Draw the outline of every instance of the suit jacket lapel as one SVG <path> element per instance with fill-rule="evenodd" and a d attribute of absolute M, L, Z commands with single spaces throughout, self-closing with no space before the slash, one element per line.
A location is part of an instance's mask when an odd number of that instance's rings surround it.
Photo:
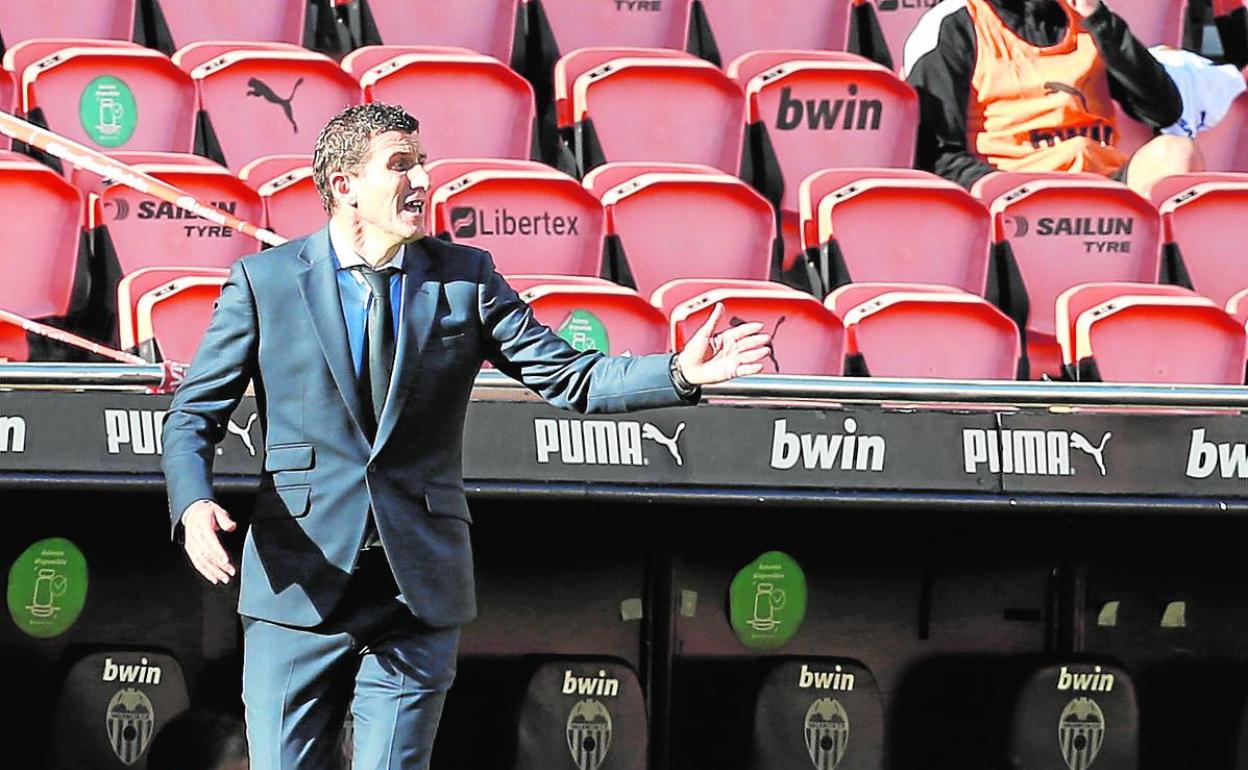
<path fill-rule="evenodd" d="M 359 395 L 337 280 L 336 265 L 330 254 L 327 226 L 309 237 L 300 255 L 309 265 L 295 277 L 311 318 L 319 342 L 336 385 L 353 419 L 362 432 L 367 435 L 365 412 Z"/>
<path fill-rule="evenodd" d="M 424 245 L 428 237 L 408 245 L 404 257 L 403 299 L 401 309 L 403 315 L 396 347 L 395 364 L 385 406 L 382 413 L 374 443 L 374 454 L 385 443 L 396 424 L 416 372 L 419 354 L 425 347 L 434 321 L 441 284 L 433 276 L 432 252 Z"/>

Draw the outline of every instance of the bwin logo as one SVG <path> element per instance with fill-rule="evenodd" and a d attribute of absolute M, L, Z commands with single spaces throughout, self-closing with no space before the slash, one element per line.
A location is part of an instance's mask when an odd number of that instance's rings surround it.
<path fill-rule="evenodd" d="M 102 682 L 114 682 L 157 685 L 161 684 L 162 672 L 161 666 L 149 665 L 147 657 L 142 657 L 139 664 L 120 664 L 114 663 L 112 657 L 106 657 L 104 664 L 101 678 Z"/>
<path fill-rule="evenodd" d="M 24 418 L 16 416 L 0 416 L 0 453 L 24 453 L 26 445 L 27 426 Z"/>
<path fill-rule="evenodd" d="M 1189 478 L 1200 479 L 1208 478 L 1216 473 L 1223 479 L 1248 479 L 1248 445 L 1241 443 L 1216 443 L 1206 440 L 1206 429 L 1200 428 L 1192 430 L 1186 473 Z M 0 437 L 4 434 L 0 428 Z M 0 443 L 1 451 L 4 443 Z"/>
<path fill-rule="evenodd" d="M 836 665 L 832 672 L 811 671 L 807 665 L 803 663 L 799 675 L 799 688 L 806 689 L 812 688 L 816 689 L 853 692 L 855 684 L 855 674 L 843 672 L 842 666 Z"/>
<path fill-rule="evenodd" d="M 1102 673 L 1102 666 L 1095 666 L 1092 673 L 1070 672 L 1066 666 L 1061 666 L 1056 690 L 1063 691 L 1072 690 L 1078 692 L 1082 691 L 1091 692 L 1112 692 L 1115 681 L 1114 674 Z"/>
<path fill-rule="evenodd" d="M 980 466 L 986 464 L 988 472 L 1018 475 L 1069 476 L 1076 474 L 1070 459 L 1070 449 L 1076 449 L 1093 458 L 1102 476 L 1108 475 L 1103 452 L 1113 433 L 1107 431 L 1095 445 L 1080 433 L 1057 430 L 1001 430 L 963 429 L 963 455 L 965 473 L 979 473 Z"/>
<path fill-rule="evenodd" d="M 875 131 L 879 130 L 883 107 L 882 102 L 876 99 L 856 99 L 859 89 L 856 84 L 849 84 L 847 91 L 850 98 L 798 100 L 792 97 L 792 89 L 784 86 L 781 90 L 776 126 L 779 130 L 790 131 L 801 127 L 804 119 L 809 130 L 836 130 L 840 121 L 840 130 Z"/>
<path fill-rule="evenodd" d="M 140 410 L 106 409 L 104 415 L 107 440 L 107 453 L 120 455 L 122 447 L 128 445 L 133 455 L 157 455 L 162 453 L 161 436 L 161 427 L 166 412 L 155 410 Z"/>
<path fill-rule="evenodd" d="M 804 735 L 809 757 L 817 770 L 833 770 L 844 757 L 850 735 L 850 726 L 848 714 L 839 701 L 831 698 L 820 698 L 813 702 L 806 713 L 804 721 Z"/>
<path fill-rule="evenodd" d="M 544 464 L 549 463 L 556 454 L 564 465 L 583 465 L 645 466 L 649 464 L 649 459 L 644 457 L 642 451 L 643 439 L 658 443 L 666 449 L 678 466 L 684 465 L 678 443 L 686 423 L 680 423 L 670 439 L 654 424 L 625 421 L 561 419 L 538 418 L 534 421 L 537 462 Z"/>
<path fill-rule="evenodd" d="M 882 472 L 885 466 L 886 442 L 882 435 L 857 435 L 858 427 L 855 418 L 847 417 L 842 424 L 843 434 L 800 434 L 787 432 L 787 420 L 779 419 L 774 422 L 773 439 L 770 466 L 775 469 L 787 470 L 796 467 L 799 461 L 806 470 L 829 470 Z"/>
<path fill-rule="evenodd" d="M 615 697 L 619 695 L 620 680 L 608 677 L 605 670 L 600 670 L 596 677 L 585 677 L 577 676 L 570 670 L 566 670 L 561 690 L 564 695 L 590 695 L 602 697 Z"/>

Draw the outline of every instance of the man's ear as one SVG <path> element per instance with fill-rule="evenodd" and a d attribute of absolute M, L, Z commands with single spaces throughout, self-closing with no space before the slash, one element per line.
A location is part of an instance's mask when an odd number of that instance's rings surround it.
<path fill-rule="evenodd" d="M 358 204 L 355 199 L 355 192 L 352 181 L 348 175 L 342 172 L 335 172 L 330 175 L 329 181 L 329 185 L 336 201 L 350 207 L 354 207 Z"/>

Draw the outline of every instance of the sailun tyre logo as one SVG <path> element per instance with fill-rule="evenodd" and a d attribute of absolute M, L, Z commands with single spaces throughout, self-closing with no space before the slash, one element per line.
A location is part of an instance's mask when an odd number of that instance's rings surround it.
<path fill-rule="evenodd" d="M 804 723 L 804 734 L 808 754 L 816 770 L 834 770 L 844 757 L 850 736 L 850 726 L 848 714 L 840 702 L 832 698 L 820 698 L 813 702 L 806 713 Z"/>
<path fill-rule="evenodd" d="M 598 770 L 606 759 L 613 736 L 613 725 L 610 711 L 599 701 L 591 698 L 579 701 L 570 710 L 566 724 L 566 732 L 567 744 L 573 760 L 579 770 Z"/>
<path fill-rule="evenodd" d="M 1089 697 L 1080 697 L 1072 700 L 1065 706 L 1059 718 L 1058 733 L 1059 746 L 1064 761 L 1071 770 L 1088 770 L 1095 761 L 1103 744 L 1106 731 L 1106 720 L 1103 712 L 1097 703 Z"/>

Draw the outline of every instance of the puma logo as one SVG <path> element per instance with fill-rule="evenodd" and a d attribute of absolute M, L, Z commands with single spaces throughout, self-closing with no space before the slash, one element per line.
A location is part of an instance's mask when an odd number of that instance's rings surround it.
<path fill-rule="evenodd" d="M 653 441 L 667 448 L 678 466 L 683 466 L 683 461 L 677 441 L 687 424 L 683 422 L 678 425 L 672 437 L 668 438 L 654 425 L 647 422 L 642 425 L 642 437 Z"/>
<path fill-rule="evenodd" d="M 226 427 L 228 432 L 239 437 L 253 458 L 257 453 L 251 438 L 250 431 L 252 426 L 258 418 L 258 413 L 253 413 L 247 420 L 245 426 L 238 426 L 232 419 L 228 421 Z"/>
<path fill-rule="evenodd" d="M 1103 454 L 1107 443 L 1112 436 L 1112 432 L 1106 432 L 1102 437 L 1100 441 L 1099 446 L 1093 447 L 1089 440 L 1080 433 L 1076 432 L 1072 432 L 1070 436 L 1070 446 L 1081 451 L 1092 457 L 1098 466 L 1102 476 L 1107 476 L 1107 469 L 1104 462 Z"/>
<path fill-rule="evenodd" d="M 280 106 L 293 127 L 294 133 L 298 134 L 298 127 L 293 115 L 292 102 L 295 94 L 303 81 L 303 76 L 297 79 L 291 91 L 290 96 L 284 99 L 279 96 L 265 83 L 258 78 L 253 77 L 248 80 L 249 89 L 245 95 L 260 97 L 266 101 Z"/>
<path fill-rule="evenodd" d="M 1046 94 L 1065 93 L 1073 96 L 1079 99 L 1085 112 L 1090 112 L 1089 105 L 1086 95 L 1078 89 L 1069 85 L 1058 82 L 1046 82 L 1044 86 L 1046 90 Z"/>
<path fill-rule="evenodd" d="M 768 352 L 768 357 L 775 367 L 777 373 L 781 372 L 781 368 L 775 355 L 775 348 L 773 344 Z M 773 342 L 780 326 L 785 322 L 786 316 L 782 314 L 778 318 L 771 334 Z M 734 315 L 729 321 L 729 325 L 735 327 L 746 323 L 746 321 Z"/>

